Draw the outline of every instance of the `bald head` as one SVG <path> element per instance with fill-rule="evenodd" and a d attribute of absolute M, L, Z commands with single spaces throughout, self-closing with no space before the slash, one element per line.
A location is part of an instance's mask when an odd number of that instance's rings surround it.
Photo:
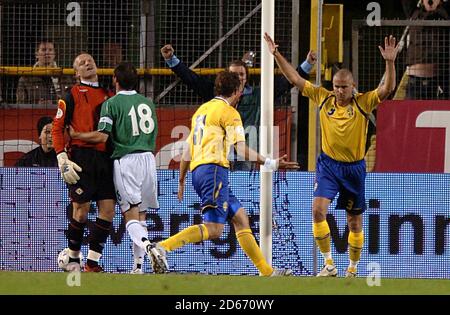
<path fill-rule="evenodd" d="M 74 59 L 73 66 L 74 70 L 76 71 L 81 60 L 85 60 L 83 59 L 88 58 L 94 59 L 93 58 L 89 53 L 81 53 Z"/>
<path fill-rule="evenodd" d="M 347 69 L 339 69 L 334 76 L 334 78 L 336 78 L 340 80 L 349 80 L 353 83 L 354 81 L 352 73 Z"/>
<path fill-rule="evenodd" d="M 97 82 L 98 81 L 97 72 L 97 67 L 95 61 L 91 55 L 87 53 L 82 53 L 75 58 L 73 65 L 75 72 L 76 76 L 80 78 L 82 80 L 93 82 Z"/>
<path fill-rule="evenodd" d="M 338 105 L 345 106 L 349 104 L 352 98 L 355 85 L 352 73 L 346 69 L 341 69 L 334 75 L 333 80 L 333 89 L 336 96 L 337 101 Z"/>

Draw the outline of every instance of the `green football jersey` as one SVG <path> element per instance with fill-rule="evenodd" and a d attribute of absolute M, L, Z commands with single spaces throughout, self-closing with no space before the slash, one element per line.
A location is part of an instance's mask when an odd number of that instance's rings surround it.
<path fill-rule="evenodd" d="M 120 158 L 130 153 L 154 151 L 157 133 L 157 120 L 155 106 L 151 100 L 139 94 L 135 91 L 121 91 L 113 97 L 104 102 L 102 105 L 98 131 L 104 132 L 108 133 L 112 140 L 114 147 L 112 158 Z"/>

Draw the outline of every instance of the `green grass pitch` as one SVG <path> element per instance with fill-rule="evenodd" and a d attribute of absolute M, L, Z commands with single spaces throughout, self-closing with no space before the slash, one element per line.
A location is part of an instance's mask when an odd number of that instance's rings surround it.
<path fill-rule="evenodd" d="M 79 278 L 70 277 L 69 273 L 19 272 L 0 271 L 0 295 L 11 294 L 32 295 L 36 294 L 45 295 L 76 295 L 80 294 L 85 295 L 95 294 L 108 295 L 127 295 L 131 294 L 168 295 L 285 295 L 312 294 L 316 295 L 327 294 L 367 294 L 371 295 L 388 294 L 408 294 L 433 295 L 450 294 L 450 280 L 400 279 L 381 279 L 381 286 L 368 286 L 365 278 L 348 279 L 340 278 L 289 277 L 277 278 L 271 278 L 252 276 L 223 276 L 180 274 L 155 275 L 151 274 L 143 275 L 117 274 L 105 273 L 101 274 L 81 273 Z M 70 286 L 66 283 L 76 284 L 78 279 L 80 286 Z"/>

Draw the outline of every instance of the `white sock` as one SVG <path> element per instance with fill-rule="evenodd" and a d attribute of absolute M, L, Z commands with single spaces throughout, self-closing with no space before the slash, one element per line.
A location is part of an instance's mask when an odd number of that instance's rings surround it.
<path fill-rule="evenodd" d="M 69 250 L 68 254 L 70 258 L 75 259 L 79 258 L 80 256 L 80 251 L 74 251 L 70 249 Z"/>
<path fill-rule="evenodd" d="M 131 220 L 126 224 L 126 228 L 130 236 L 130 237 L 135 244 L 145 250 L 145 246 L 143 242 L 142 243 L 142 238 L 148 238 L 147 230 L 141 225 L 139 221 L 135 220 Z"/>
<path fill-rule="evenodd" d="M 350 260 L 349 266 L 350 268 L 354 268 L 356 269 L 359 262 L 360 261 L 354 261 Z"/>
<path fill-rule="evenodd" d="M 327 262 L 327 260 L 332 260 L 331 252 L 326 252 L 328 253 L 322 253 L 324 259 L 325 265 Z"/>
<path fill-rule="evenodd" d="M 94 261 L 99 262 L 100 258 L 101 258 L 102 254 L 99 253 L 92 250 L 89 250 L 88 253 L 87 259 Z"/>
<path fill-rule="evenodd" d="M 137 264 L 141 264 L 142 265 L 144 261 L 145 253 L 144 249 L 136 244 L 137 243 L 133 242 L 133 250 L 134 264 L 135 268 Z M 146 221 L 139 221 L 140 225 L 146 230 L 147 230 L 147 225 Z"/>

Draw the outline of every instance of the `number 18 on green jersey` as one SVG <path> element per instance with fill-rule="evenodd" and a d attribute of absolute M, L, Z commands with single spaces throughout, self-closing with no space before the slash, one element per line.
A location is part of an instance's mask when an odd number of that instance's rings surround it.
<path fill-rule="evenodd" d="M 99 124 L 98 131 L 108 133 L 112 140 L 114 147 L 112 158 L 120 158 L 130 153 L 141 152 L 154 151 L 157 133 L 157 118 L 154 103 L 149 99 L 139 94 L 135 91 L 120 91 L 113 97 L 104 102 L 102 106 Z"/>

